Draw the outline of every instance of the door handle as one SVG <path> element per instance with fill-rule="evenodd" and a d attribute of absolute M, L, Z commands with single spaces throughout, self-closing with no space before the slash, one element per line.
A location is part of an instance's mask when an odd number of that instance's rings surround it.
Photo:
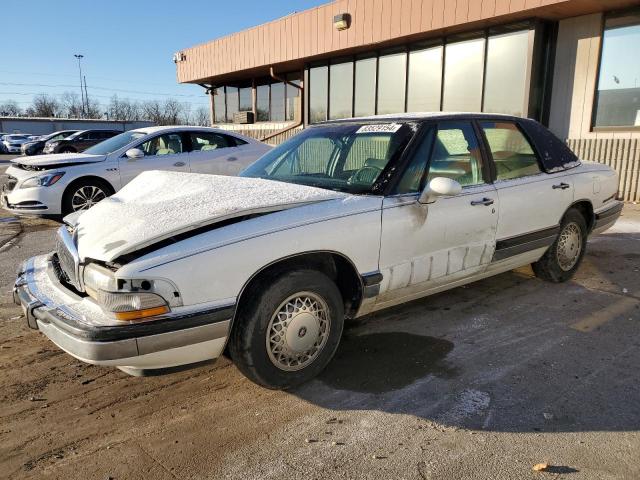
<path fill-rule="evenodd" d="M 238 158 L 234 156 L 230 156 L 229 158 L 228 156 L 226 160 L 229 161 L 236 161 L 237 159 Z"/>
<path fill-rule="evenodd" d="M 186 165 L 185 162 L 179 161 L 177 163 L 176 161 L 173 165 L 177 167 L 182 167 Z"/>
<path fill-rule="evenodd" d="M 562 189 L 562 190 L 570 188 L 570 185 L 566 183 L 562 182 L 562 183 L 554 185 L 553 186 L 552 188 L 555 189 Z"/>
<path fill-rule="evenodd" d="M 475 200 L 471 201 L 471 205 L 474 206 L 481 205 L 488 206 L 493 204 L 494 202 L 494 200 L 490 198 L 486 198 L 486 197 L 481 200 Z"/>

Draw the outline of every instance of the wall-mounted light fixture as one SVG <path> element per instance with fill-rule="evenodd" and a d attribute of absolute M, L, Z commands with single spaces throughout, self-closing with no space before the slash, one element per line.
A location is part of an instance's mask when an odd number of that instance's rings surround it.
<path fill-rule="evenodd" d="M 181 52 L 176 52 L 178 53 L 174 53 L 173 58 L 173 62 L 176 63 L 187 60 L 186 59 L 186 57 L 185 53 Z"/>
<path fill-rule="evenodd" d="M 351 15 L 347 13 L 343 13 L 334 16 L 333 21 L 334 27 L 339 31 L 347 29 L 350 27 L 351 19 Z"/>

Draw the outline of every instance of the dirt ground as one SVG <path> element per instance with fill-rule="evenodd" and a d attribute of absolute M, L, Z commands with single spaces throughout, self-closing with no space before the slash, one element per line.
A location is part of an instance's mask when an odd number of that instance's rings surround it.
<path fill-rule="evenodd" d="M 587 256 L 575 280 L 558 286 L 535 279 L 526 268 L 381 312 L 349 324 L 337 356 L 320 378 L 291 392 L 268 391 L 247 381 L 227 359 L 165 376 L 133 378 L 115 369 L 85 365 L 60 351 L 39 332 L 28 329 L 20 309 L 12 303 L 11 290 L 15 269 L 24 258 L 52 249 L 55 223 L 47 220 L 0 221 L 0 275 L 0 477 L 42 479 L 208 479 L 227 478 L 250 479 L 378 478 L 401 479 L 640 479 L 640 206 L 627 205 L 615 229 L 589 241 Z M 533 472 L 531 467 L 540 461 L 551 464 L 546 473 Z"/>

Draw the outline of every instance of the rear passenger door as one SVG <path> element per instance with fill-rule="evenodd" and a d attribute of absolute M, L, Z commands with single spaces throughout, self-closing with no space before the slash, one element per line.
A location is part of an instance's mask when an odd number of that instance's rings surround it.
<path fill-rule="evenodd" d="M 560 220 L 573 200 L 573 191 L 571 177 L 563 174 L 548 174 L 542 171 L 538 156 L 531 143 L 516 122 L 499 120 L 495 121 L 479 121 L 480 128 L 483 133 L 487 148 L 495 169 L 496 180 L 494 184 L 500 201 L 500 211 L 496 241 L 495 261 L 509 259 L 516 260 L 525 256 L 535 256 L 553 243 L 558 231 Z"/>
<path fill-rule="evenodd" d="M 237 140 L 231 136 L 215 132 L 188 132 L 191 141 L 190 164 L 191 172 L 222 175 L 236 175 L 252 162 L 243 161 L 242 153 L 239 148 Z"/>

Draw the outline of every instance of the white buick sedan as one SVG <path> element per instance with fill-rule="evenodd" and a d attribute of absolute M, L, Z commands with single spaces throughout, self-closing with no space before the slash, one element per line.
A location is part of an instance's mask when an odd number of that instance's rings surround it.
<path fill-rule="evenodd" d="M 15 214 L 62 215 L 90 208 L 96 203 L 116 192 L 143 171 L 156 170 L 232 175 L 237 174 L 271 148 L 268 144 L 227 131 L 203 127 L 148 127 L 125 132 L 95 145 L 80 153 L 54 154 L 15 159 L 6 172 L 7 177 L 0 191 L 0 202 L 4 208 Z"/>
<path fill-rule="evenodd" d="M 217 358 L 226 348 L 239 369 L 253 381 L 270 388 L 286 388 L 311 379 L 327 365 L 341 340 L 343 321 L 532 263 L 534 274 L 550 282 L 568 281 L 579 267 L 587 245 L 587 237 L 611 227 L 621 213 L 622 204 L 616 200 L 617 174 L 605 165 L 579 161 L 563 143 L 533 120 L 485 114 L 437 114 L 430 115 L 352 119 L 313 126 L 272 150 L 237 177 L 210 176 L 172 172 L 146 172 L 87 212 L 66 217 L 68 225 L 59 229 L 57 249 L 51 254 L 32 258 L 23 265 L 16 282 L 15 300 L 23 305 L 29 325 L 40 330 L 62 349 L 84 362 L 118 367 L 132 375 Z"/>

